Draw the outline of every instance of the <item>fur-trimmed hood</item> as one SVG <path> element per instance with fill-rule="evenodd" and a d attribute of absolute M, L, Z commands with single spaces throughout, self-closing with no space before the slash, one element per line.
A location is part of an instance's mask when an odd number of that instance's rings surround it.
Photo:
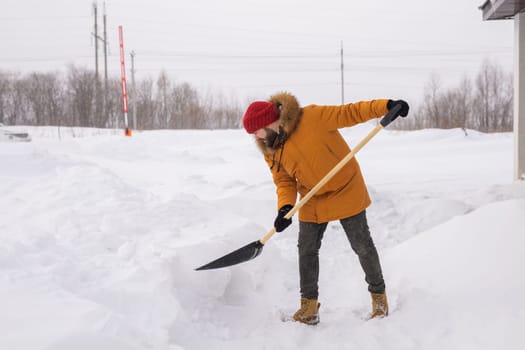
<path fill-rule="evenodd" d="M 280 112 L 279 123 L 283 130 L 287 136 L 291 134 L 296 128 L 303 110 L 300 107 L 296 97 L 291 94 L 287 92 L 281 92 L 270 97 L 269 102 L 273 103 L 279 108 Z"/>
<path fill-rule="evenodd" d="M 299 105 L 297 98 L 293 95 L 287 92 L 282 92 L 274 95 L 269 98 L 268 102 L 272 103 L 278 107 L 280 112 L 279 119 L 279 126 L 284 132 L 286 137 L 290 136 L 296 128 L 299 122 L 302 113 L 302 109 Z M 257 141 L 257 144 L 260 150 L 266 155 L 270 155 L 275 154 L 276 150 L 267 146 L 261 141 Z"/>

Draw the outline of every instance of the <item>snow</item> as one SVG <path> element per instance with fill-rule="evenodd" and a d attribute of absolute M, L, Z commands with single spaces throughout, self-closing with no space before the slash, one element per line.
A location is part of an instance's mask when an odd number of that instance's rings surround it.
<path fill-rule="evenodd" d="M 485 134 L 461 130 L 381 131 L 358 155 L 373 202 L 368 211 L 369 224 L 382 260 L 391 312 L 386 319 L 366 321 L 371 304 L 362 272 L 338 222 L 331 223 L 323 240 L 320 283 L 321 323 L 314 327 L 280 320 L 280 315 L 294 312 L 299 304 L 296 246 L 297 218 L 289 229 L 273 236 L 257 259 L 229 268 L 198 272 L 193 269 L 260 238 L 271 228 L 275 214 L 275 191 L 270 174 L 251 138 L 241 130 L 205 131 L 188 130 L 136 132 L 128 139 L 119 131 L 61 128 L 23 128 L 33 137 L 30 143 L 0 143 L 0 349 L 37 350 L 235 349 L 522 349 L 521 331 L 525 322 L 525 306 L 520 295 L 525 287 L 525 183 L 512 181 L 512 134 Z M 370 123 L 343 130 L 347 141 L 354 146 L 374 127 Z"/>

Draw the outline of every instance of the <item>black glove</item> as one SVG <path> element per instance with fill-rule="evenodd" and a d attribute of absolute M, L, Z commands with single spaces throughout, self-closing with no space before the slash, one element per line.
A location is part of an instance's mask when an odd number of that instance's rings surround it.
<path fill-rule="evenodd" d="M 278 214 L 274 222 L 274 226 L 276 230 L 276 232 L 281 232 L 287 228 L 292 222 L 292 219 L 285 219 L 284 217 L 293 207 L 294 206 L 288 204 L 283 206 L 279 209 Z"/>
<path fill-rule="evenodd" d="M 403 100 L 389 100 L 387 103 L 387 109 L 389 110 L 396 106 L 396 105 L 400 105 L 401 107 L 399 114 L 402 117 L 406 117 L 408 114 L 409 110 L 409 106 L 407 102 Z"/>

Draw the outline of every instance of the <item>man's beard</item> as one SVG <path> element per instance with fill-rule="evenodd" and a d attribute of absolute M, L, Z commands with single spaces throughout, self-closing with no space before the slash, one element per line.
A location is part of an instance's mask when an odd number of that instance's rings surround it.
<path fill-rule="evenodd" d="M 263 141 L 264 145 L 267 147 L 274 149 L 278 149 L 281 145 L 282 142 L 279 138 L 279 133 L 278 133 L 272 129 L 268 128 L 264 128 L 266 132 L 266 136 Z"/>

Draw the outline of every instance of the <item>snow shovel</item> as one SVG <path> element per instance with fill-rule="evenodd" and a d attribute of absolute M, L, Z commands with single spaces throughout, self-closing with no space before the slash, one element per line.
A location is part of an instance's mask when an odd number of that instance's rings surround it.
<path fill-rule="evenodd" d="M 289 219 L 322 187 L 345 165 L 354 157 L 356 153 L 374 137 L 378 132 L 389 124 L 398 117 L 401 106 L 396 105 L 383 117 L 378 125 L 346 156 L 323 178 L 286 214 L 284 218 Z M 234 265 L 251 260 L 260 255 L 266 242 L 277 232 L 274 226 L 269 232 L 264 235 L 261 239 L 248 244 L 228 254 L 209 263 L 195 269 L 196 271 L 221 268 Z"/>

